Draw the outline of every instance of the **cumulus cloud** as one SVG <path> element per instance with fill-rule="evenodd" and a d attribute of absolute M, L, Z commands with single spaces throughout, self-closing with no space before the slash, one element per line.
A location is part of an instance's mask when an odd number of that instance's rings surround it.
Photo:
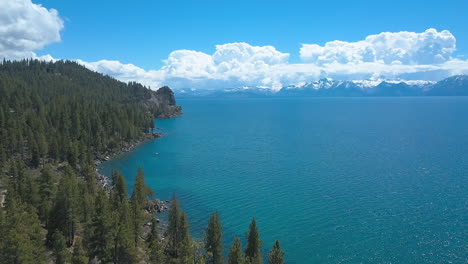
<path fill-rule="evenodd" d="M 126 64 L 113 60 L 104 60 L 89 62 L 77 59 L 77 62 L 94 71 L 100 72 L 126 82 L 135 81 L 154 88 L 166 85 L 174 88 L 203 89 L 220 89 L 250 86 L 277 90 L 288 85 L 304 83 L 327 77 L 343 80 L 374 79 L 403 80 L 431 80 L 436 81 L 455 74 L 468 74 L 468 60 L 454 59 L 452 55 L 456 49 L 456 39 L 449 31 L 429 29 L 421 33 L 409 32 L 383 33 L 368 36 L 364 40 L 355 42 L 335 41 L 329 42 L 322 46 L 315 44 L 303 44 L 299 52 L 303 62 L 299 63 L 289 63 L 290 54 L 282 52 L 271 46 L 254 46 L 244 42 L 230 43 L 216 46 L 214 53 L 209 54 L 193 50 L 175 50 L 169 54 L 161 68 L 153 70 L 145 70 L 133 64 Z M 49 61 L 57 60 L 50 55 L 38 56 L 33 52 L 41 49 L 46 45 L 60 40 L 60 32 L 63 28 L 63 23 L 56 10 L 47 9 L 28 0 L 6 1 L 0 10 L 0 57 L 11 59 L 27 58 L 31 57 Z"/>
<path fill-rule="evenodd" d="M 163 85 L 179 88 L 211 89 L 220 88 L 232 88 L 242 86 L 259 86 L 277 89 L 281 88 L 284 77 L 292 74 L 287 71 L 289 54 L 280 52 L 271 46 L 253 46 L 246 43 L 230 43 L 222 45 L 217 45 L 214 53 L 210 55 L 205 53 L 189 50 L 178 50 L 171 52 L 164 62 L 164 66 L 158 70 L 146 71 L 132 64 L 123 64 L 117 61 L 110 61 L 104 60 L 96 62 L 85 62 L 78 59 L 78 62 L 93 70 L 112 76 L 125 81 L 139 81 L 154 88 Z"/>
<path fill-rule="evenodd" d="M 15 59 L 30 57 L 36 57 L 34 51 L 39 50 L 51 43 L 61 41 L 60 32 L 63 28 L 63 22 L 55 9 L 47 9 L 38 4 L 31 3 L 31 0 L 2 0 L 0 11 L 0 58 Z"/>
<path fill-rule="evenodd" d="M 454 74 L 468 74 L 468 61 L 451 58 L 456 44 L 455 37 L 447 30 L 439 32 L 433 28 L 421 33 L 408 32 L 386 33 L 368 36 L 365 40 L 352 43 L 340 41 L 329 42 L 323 46 L 312 44 L 304 44 L 300 51 L 303 63 L 288 63 L 289 54 L 277 50 L 271 46 L 253 46 L 246 43 L 230 43 L 217 46 L 213 55 L 191 50 L 177 50 L 169 54 L 160 70 L 147 71 L 130 64 L 121 64 L 115 61 L 103 61 L 92 63 L 83 63 L 91 69 L 105 73 L 125 81 L 139 81 L 152 87 L 167 85 L 176 88 L 205 89 L 213 89 L 234 88 L 248 86 L 277 89 L 287 85 L 307 82 L 326 77 L 343 80 L 369 79 L 374 80 L 380 79 L 399 80 L 431 80 L 436 81 Z"/>
<path fill-rule="evenodd" d="M 431 28 L 421 33 L 409 32 L 405 31 L 392 33 L 393 32 L 385 32 L 375 35 L 368 36 L 364 40 L 356 42 L 334 41 L 328 42 L 323 46 L 315 44 L 303 44 L 300 50 L 300 55 L 303 61 L 320 65 L 331 63 L 338 63 L 340 64 L 377 62 L 387 64 L 407 64 L 412 65 L 442 63 L 448 61 L 456 48 L 456 39 L 449 31 L 445 30 L 440 32 Z"/>

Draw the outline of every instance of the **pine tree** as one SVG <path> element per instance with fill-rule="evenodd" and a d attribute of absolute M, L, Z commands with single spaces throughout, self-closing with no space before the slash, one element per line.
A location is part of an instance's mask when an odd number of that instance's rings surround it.
<path fill-rule="evenodd" d="M 55 198 L 56 192 L 56 176 L 51 170 L 50 166 L 46 166 L 42 171 L 39 177 L 39 189 L 40 203 L 38 209 L 41 220 L 45 222 L 47 228 L 48 224 L 49 216 L 53 206 L 53 202 Z"/>
<path fill-rule="evenodd" d="M 80 222 L 84 223 L 88 223 L 91 222 L 94 210 L 94 207 L 96 195 L 96 194 L 92 192 L 96 192 L 94 189 L 97 189 L 98 185 L 93 189 L 89 189 L 87 183 L 85 182 L 80 181 L 78 186 L 79 192 L 79 206 Z"/>
<path fill-rule="evenodd" d="M 86 255 L 86 253 L 82 245 L 82 243 L 80 239 L 78 239 L 75 243 L 72 257 L 71 262 L 73 264 L 87 264 L 89 263 L 88 258 Z"/>
<path fill-rule="evenodd" d="M 86 190 L 90 195 L 95 196 L 97 192 L 97 187 L 96 174 L 92 165 L 88 163 L 89 164 L 84 164 L 82 172 L 83 174 L 84 179 L 86 183 Z"/>
<path fill-rule="evenodd" d="M 34 141 L 30 143 L 31 147 L 31 163 L 34 168 L 37 168 L 39 166 L 40 162 L 40 155 L 39 148 L 36 142 Z"/>
<path fill-rule="evenodd" d="M 138 171 L 133 188 L 133 191 L 131 199 L 132 208 L 133 216 L 133 226 L 135 247 L 138 245 L 138 239 L 142 229 L 144 221 L 144 214 L 143 209 L 147 202 L 148 197 L 154 194 L 150 188 L 145 184 L 144 175 L 143 171 L 139 166 Z"/>
<path fill-rule="evenodd" d="M 44 237 L 37 215 L 31 207 L 26 205 L 20 201 L 15 193 L 15 190 L 9 187 L 5 208 L 7 212 L 2 212 L 0 216 L 3 220 L 0 221 L 3 222 L 0 226 L 1 241 L 0 244 L 0 263 L 45 264 L 46 260 L 45 248 L 43 243 Z"/>
<path fill-rule="evenodd" d="M 39 156 L 42 160 L 44 162 L 45 159 L 48 151 L 48 147 L 45 135 L 43 129 L 42 125 L 40 129 L 36 132 L 36 142 Z M 45 164 L 41 164 L 43 165 Z"/>
<path fill-rule="evenodd" d="M 228 260 L 228 264 L 243 264 L 245 263 L 245 259 L 243 254 L 242 251 L 242 246 L 241 241 L 239 237 L 235 237 L 234 239 L 234 243 L 230 245 L 230 248 Z"/>
<path fill-rule="evenodd" d="M 162 264 L 164 261 L 164 254 L 162 244 L 159 238 L 158 225 L 158 224 L 155 218 L 153 218 L 151 223 L 151 230 L 147 240 L 149 260 L 151 264 Z"/>
<path fill-rule="evenodd" d="M 249 231 L 247 235 L 247 244 L 245 250 L 246 259 L 251 263 L 254 264 L 263 264 L 262 255 L 260 251 L 261 247 L 261 242 L 259 238 L 258 228 L 256 224 L 255 218 L 253 218 L 251 223 L 249 227 Z"/>
<path fill-rule="evenodd" d="M 279 241 L 277 239 L 276 241 L 268 255 L 268 263 L 271 264 L 284 264 L 284 251 L 281 250 Z"/>
<path fill-rule="evenodd" d="M 180 211 L 179 203 L 175 196 L 174 196 L 169 210 L 169 214 L 168 218 L 169 222 L 167 230 L 168 236 L 168 254 L 173 257 L 176 258 L 178 257 L 178 247 L 180 240 L 181 235 L 179 233 L 179 228 L 180 224 L 179 224 L 181 212 Z"/>
<path fill-rule="evenodd" d="M 6 151 L 3 144 L 0 141 L 0 168 L 4 167 L 7 161 L 7 158 Z M 1 137 L 1 132 L 0 135 Z"/>
<path fill-rule="evenodd" d="M 116 229 L 116 234 L 114 240 L 113 263 L 137 263 L 137 251 L 134 242 L 131 217 L 128 199 L 125 197 L 119 207 L 117 211 L 117 218 L 118 222 L 114 224 L 114 229 Z"/>
<path fill-rule="evenodd" d="M 112 185 L 113 183 L 111 202 L 113 203 L 114 209 L 117 209 L 123 202 L 127 202 L 128 200 L 127 184 L 122 174 L 116 169 L 112 171 Z"/>
<path fill-rule="evenodd" d="M 96 200 L 95 211 L 93 216 L 92 221 L 87 228 L 86 239 L 86 247 L 88 250 L 90 257 L 92 258 L 96 257 L 104 263 L 112 262 L 113 242 L 113 233 L 112 235 L 114 229 L 112 221 L 112 216 L 110 210 L 109 201 L 107 196 L 103 189 L 99 189 Z"/>
<path fill-rule="evenodd" d="M 57 140 L 57 138 L 55 137 L 52 138 L 48 140 L 50 140 L 49 145 L 49 154 L 50 158 L 54 160 L 58 160 L 60 156 L 59 153 L 59 148 Z"/>
<path fill-rule="evenodd" d="M 67 154 L 67 160 L 72 167 L 75 168 L 76 168 L 77 165 L 79 160 L 79 151 L 77 142 L 70 142 Z"/>
<path fill-rule="evenodd" d="M 55 263 L 58 264 L 62 264 L 69 263 L 70 261 L 70 255 L 68 250 L 67 250 L 65 238 L 62 234 L 62 233 L 58 231 L 53 234 L 52 239 L 52 244 L 53 250 L 55 257 Z"/>
<path fill-rule="evenodd" d="M 153 195 L 154 195 L 154 193 L 145 183 L 144 175 L 143 171 L 141 167 L 139 167 L 138 170 L 133 188 L 132 199 L 136 201 L 136 205 L 138 205 L 140 209 L 143 209 L 144 205 L 146 204 L 147 198 Z"/>
<path fill-rule="evenodd" d="M 211 216 L 209 220 L 208 227 L 206 231 L 206 240 L 205 247 L 207 254 L 207 263 L 214 264 L 220 264 L 224 262 L 223 257 L 222 233 L 222 226 L 218 212 L 214 212 Z"/>
<path fill-rule="evenodd" d="M 186 215 L 183 211 L 180 215 L 179 226 L 178 228 L 180 236 L 180 240 L 178 244 L 179 258 L 182 264 L 183 263 L 189 263 L 193 258 L 192 241 L 189 230 L 189 225 L 188 220 Z"/>
<path fill-rule="evenodd" d="M 61 231 L 65 238 L 69 247 L 73 244 L 75 234 L 78 221 L 79 206 L 78 201 L 78 185 L 75 173 L 69 165 L 65 170 L 65 172 L 60 182 L 55 203 L 50 215 L 49 220 L 50 225 L 49 229 L 48 238 L 50 240 L 52 234 L 57 230 Z"/>

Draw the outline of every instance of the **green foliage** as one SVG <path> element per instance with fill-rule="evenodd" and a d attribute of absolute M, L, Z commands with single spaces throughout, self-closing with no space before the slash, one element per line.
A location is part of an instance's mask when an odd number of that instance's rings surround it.
<path fill-rule="evenodd" d="M 20 263 L 29 264 L 40 263 L 46 263 L 45 247 L 43 243 L 44 237 L 38 217 L 33 208 L 19 201 L 16 194 L 8 196 L 6 207 L 6 212 L 0 211 L 0 232 L 1 236 L 0 243 L 0 264 Z M 14 190 L 9 189 L 9 193 L 14 193 Z"/>
<path fill-rule="evenodd" d="M 258 227 L 257 227 L 255 218 L 253 218 L 251 223 L 249 227 L 249 231 L 247 235 L 247 244 L 245 250 L 245 254 L 247 261 L 248 261 L 253 264 L 260 264 L 263 262 L 262 257 L 262 253 L 260 252 L 261 246 L 261 242 L 259 239 Z"/>
<path fill-rule="evenodd" d="M 178 256 L 182 262 L 183 263 L 189 263 L 190 261 L 193 257 L 192 241 L 189 230 L 189 225 L 187 217 L 184 211 L 180 215 L 180 219 L 178 225 L 179 240 L 178 249 L 179 256 Z"/>
<path fill-rule="evenodd" d="M 50 213 L 53 207 L 53 202 L 55 198 L 57 190 L 56 185 L 57 178 L 55 174 L 54 174 L 49 166 L 46 166 L 42 171 L 39 177 L 39 193 L 40 199 L 39 210 L 39 215 L 42 221 L 44 221 L 46 226 L 48 226 L 48 222 Z"/>
<path fill-rule="evenodd" d="M 128 202 L 128 196 L 127 185 L 125 180 L 122 174 L 116 169 L 115 168 L 112 172 L 112 185 L 113 183 L 112 195 L 111 199 L 113 204 L 114 209 L 118 209 L 118 208 L 122 203 L 127 202 Z"/>
<path fill-rule="evenodd" d="M 55 263 L 58 264 L 62 264 L 69 263 L 70 261 L 70 252 L 67 250 L 65 238 L 62 234 L 61 232 L 55 232 L 52 237 L 52 246 L 55 257 Z"/>
<path fill-rule="evenodd" d="M 143 170 L 139 167 L 133 187 L 133 191 L 131 199 L 132 209 L 133 219 L 132 217 L 133 223 L 134 238 L 135 248 L 138 244 L 138 240 L 140 232 L 141 234 L 142 227 L 145 221 L 143 210 L 147 202 L 147 198 L 155 194 L 145 183 Z"/>
<path fill-rule="evenodd" d="M 95 209 L 91 222 L 87 228 L 86 239 L 86 247 L 88 251 L 90 258 L 96 257 L 100 260 L 105 263 L 111 262 L 113 260 L 112 256 L 113 252 L 113 232 L 114 228 L 112 219 L 112 215 L 110 209 L 109 201 L 107 195 L 101 188 L 97 193 Z"/>
<path fill-rule="evenodd" d="M 68 247 L 73 244 L 77 226 L 79 213 L 79 193 L 76 175 L 71 167 L 67 167 L 58 187 L 57 195 L 53 209 L 51 211 L 49 219 L 48 238 L 50 240 L 52 234 L 56 232 L 56 230 L 60 231 L 65 236 Z"/>
<path fill-rule="evenodd" d="M 114 223 L 114 228 L 116 232 L 114 240 L 114 244 L 113 259 L 114 263 L 137 263 L 137 251 L 134 242 L 135 241 L 131 216 L 130 206 L 128 198 L 124 197 L 121 203 L 116 211 L 115 219 L 117 219 L 116 223 Z M 137 236 L 140 234 L 136 234 Z"/>
<path fill-rule="evenodd" d="M 280 244 L 278 240 L 277 239 L 268 255 L 268 263 L 271 264 L 284 264 L 284 251 L 281 250 Z"/>
<path fill-rule="evenodd" d="M 161 242 L 159 237 L 158 226 L 157 220 L 153 218 L 151 222 L 151 230 L 148 237 L 147 242 L 148 248 L 149 262 L 152 264 L 160 264 L 164 263 L 164 255 L 163 246 Z"/>
<path fill-rule="evenodd" d="M 73 264 L 87 264 L 89 263 L 87 255 L 83 247 L 80 239 L 78 239 L 75 243 L 72 257 L 71 262 Z"/>
<path fill-rule="evenodd" d="M 228 264 L 242 264 L 246 263 L 244 255 L 242 251 L 242 246 L 241 241 L 239 237 L 235 237 L 234 239 L 234 243 L 230 245 L 230 249 L 228 259 Z"/>
<path fill-rule="evenodd" d="M 152 263 L 208 263 L 223 264 L 222 225 L 217 212 L 211 216 L 206 232 L 206 243 L 191 239 L 187 215 L 181 209 L 175 197 L 169 212 L 167 237 L 164 241 L 160 239 L 156 222 L 150 214 L 145 213 L 148 198 L 155 194 L 145 183 L 143 171 L 139 167 L 130 200 L 124 177 L 117 171 L 112 172 L 112 188 L 106 191 L 97 183 L 94 161 L 125 147 L 144 137 L 150 128 L 154 128 L 154 116 L 170 116 L 172 109 L 168 106 L 151 103 L 154 95 L 149 89 L 137 83 L 124 83 L 92 71 L 71 61 L 46 62 L 36 60 L 4 61 L 0 65 L 0 184 L 8 186 L 4 208 L 0 206 L 0 264 L 21 263 L 46 263 L 52 258 L 58 263 L 86 264 L 90 262 L 107 263 L 137 263 L 145 259 Z M 245 255 L 250 263 L 261 263 L 260 242 L 257 228 L 254 219 L 250 227 Z M 246 263 L 240 241 L 237 237 L 230 249 L 228 263 Z M 145 245 L 138 244 L 145 236 L 143 225 L 151 218 L 153 223 Z M 269 254 L 276 260 L 284 257 L 278 244 Z"/>
<path fill-rule="evenodd" d="M 174 195 L 169 211 L 168 221 L 169 221 L 167 230 L 168 238 L 167 254 L 176 259 L 178 257 L 179 247 L 181 240 L 181 236 L 179 228 L 180 228 L 180 219 L 181 213 L 179 203 Z"/>
<path fill-rule="evenodd" d="M 206 232 L 206 240 L 205 247 L 207 254 L 207 263 L 214 264 L 219 264 L 224 263 L 223 253 L 222 236 L 222 226 L 218 212 L 216 212 L 211 215 Z"/>
<path fill-rule="evenodd" d="M 145 106 L 142 102 L 151 98 L 152 93 L 148 88 L 136 83 L 123 83 L 112 78 L 89 70 L 75 62 L 67 61 L 47 62 L 35 60 L 25 60 L 21 61 L 4 61 L 0 66 L 0 136 L 2 143 L 0 147 L 0 167 L 4 165 L 4 157 L 16 157 L 29 161 L 31 167 L 37 167 L 44 164 L 50 159 L 54 161 L 67 161 L 74 167 L 84 160 L 83 153 L 105 153 L 119 148 L 127 141 L 141 138 L 144 133 L 154 126 L 154 117 L 163 105 L 156 105 Z"/>

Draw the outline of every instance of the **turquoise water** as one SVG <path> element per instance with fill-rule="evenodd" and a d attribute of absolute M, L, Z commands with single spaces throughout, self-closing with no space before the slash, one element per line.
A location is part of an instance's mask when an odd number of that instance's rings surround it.
<path fill-rule="evenodd" d="M 150 142 L 103 165 L 102 171 L 108 174 L 112 168 L 119 168 L 127 178 L 130 189 L 139 164 L 144 168 L 147 182 L 160 198 L 167 199 L 176 193 L 189 217 L 193 235 L 200 237 L 211 212 L 218 210 L 223 221 L 226 244 L 231 243 L 233 236 L 244 236 L 252 217 L 256 217 L 265 250 L 269 250 L 275 239 L 279 239 L 286 251 L 287 263 L 468 263 L 468 98 L 420 98 L 340 98 L 280 99 L 190 99 L 178 101 L 183 106 L 184 116 L 174 119 L 157 121 L 157 126 L 168 134 L 162 139 Z"/>

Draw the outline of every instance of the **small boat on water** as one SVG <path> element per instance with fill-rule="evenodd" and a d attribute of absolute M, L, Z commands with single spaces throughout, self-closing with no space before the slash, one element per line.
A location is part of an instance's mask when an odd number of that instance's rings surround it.
<path fill-rule="evenodd" d="M 155 152 L 152 154 L 156 155 L 159 155 L 159 152 Z"/>

